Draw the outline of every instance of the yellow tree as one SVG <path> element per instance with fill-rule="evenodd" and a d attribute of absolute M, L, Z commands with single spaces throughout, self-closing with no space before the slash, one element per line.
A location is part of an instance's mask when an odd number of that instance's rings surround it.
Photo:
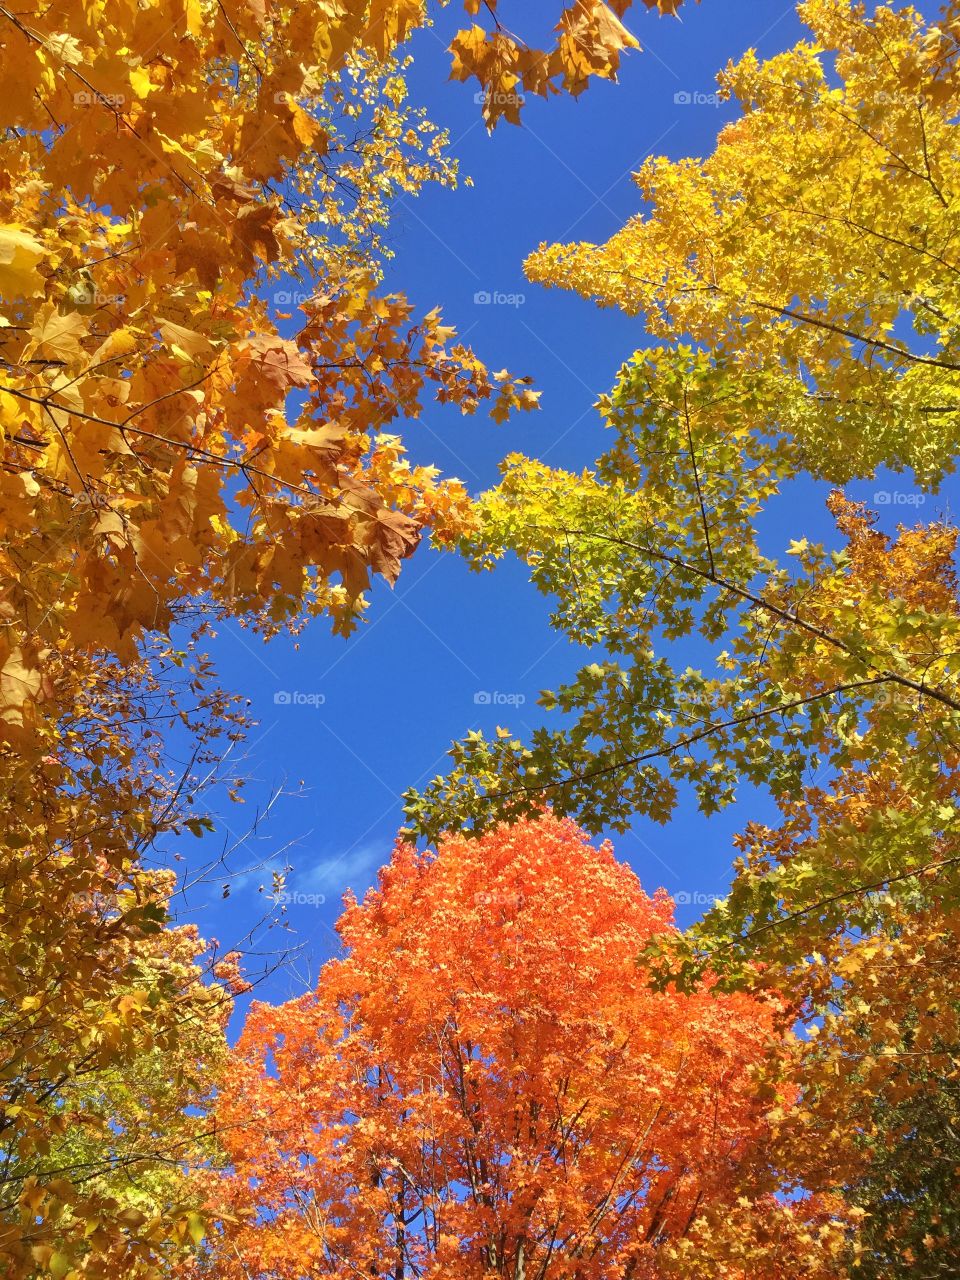
<path fill-rule="evenodd" d="M 233 701 L 197 685 L 201 670 L 180 696 L 167 686 L 184 655 L 154 651 L 150 661 L 87 663 L 74 654 L 68 672 L 50 671 L 55 686 L 69 679 L 75 695 L 30 773 L 30 785 L 10 794 L 5 805 L 0 883 L 0 1254 L 4 1276 L 153 1274 L 162 1255 L 188 1246 L 203 1228 L 185 1174 L 217 1154 L 210 1127 L 200 1112 L 225 1049 L 231 990 L 240 982 L 233 959 L 204 946 L 191 926 L 172 927 L 175 875 L 144 866 L 161 844 L 175 848 L 204 822 L 203 811 L 187 802 L 187 775 L 170 773 L 160 734 L 172 720 L 195 735 L 195 769 L 206 772 L 242 726 Z"/>
<path fill-rule="evenodd" d="M 447 824 L 528 812 L 546 797 L 596 830 L 642 811 L 662 821 L 675 804 L 677 782 L 692 781 L 707 812 L 733 798 L 738 779 L 769 784 L 777 795 L 798 794 L 806 764 L 830 761 L 836 768 L 919 733 L 952 740 L 960 707 L 955 652 L 956 602 L 949 565 L 954 533 L 942 527 L 907 532 L 890 548 L 840 493 L 830 500 L 845 550 L 811 546 L 800 528 L 779 563 L 761 549 L 756 518 L 800 471 L 840 481 L 887 466 L 912 467 L 921 483 L 936 481 L 953 465 L 960 356 L 955 298 L 957 273 L 948 251 L 960 229 L 951 183 L 957 152 L 957 11 L 949 6 L 939 27 L 927 27 L 914 11 L 880 7 L 872 17 L 846 0 L 809 0 L 800 7 L 816 38 L 761 64 L 752 53 L 720 78 L 744 109 L 704 162 L 651 159 L 638 176 L 651 206 L 605 244 L 544 247 L 527 263 L 531 279 L 578 289 L 602 303 L 642 314 L 649 330 L 668 344 L 637 352 L 598 406 L 615 442 L 594 468 L 577 476 L 516 455 L 506 458 L 503 483 L 479 502 L 471 526 L 456 533 L 474 566 L 488 567 L 509 550 L 528 563 L 536 587 L 555 600 L 554 622 L 573 639 L 597 647 L 600 657 L 543 702 L 568 717 L 522 743 L 505 730 L 495 741 L 474 734 L 454 749 L 455 772 L 409 802 L 413 821 L 431 837 Z M 672 642 L 690 637 L 692 648 L 675 667 Z"/>
<path fill-rule="evenodd" d="M 952 250 L 956 235 L 958 54 L 960 9 L 946 5 L 940 23 L 927 25 L 914 8 L 868 7 L 848 0 L 803 0 L 798 13 L 812 30 L 812 39 L 761 63 L 752 52 L 719 76 L 721 92 L 741 107 L 741 117 L 723 129 L 706 161 L 650 158 L 635 177 L 650 210 L 633 218 L 604 245 L 543 245 L 526 264 L 531 280 L 568 288 L 643 317 L 649 334 L 664 341 L 693 340 L 743 373 L 764 374 L 769 384 L 756 424 L 759 434 L 792 437 L 799 467 L 838 482 L 872 473 L 878 465 L 912 469 L 922 483 L 934 482 L 950 469 L 960 441 L 957 428 L 960 357 L 956 322 L 958 265 Z"/>
<path fill-rule="evenodd" d="M 168 777 L 160 731 L 177 715 L 197 738 L 198 767 L 240 729 L 232 702 L 212 688 L 206 664 L 151 639 L 211 601 L 277 626 L 299 610 L 305 596 L 349 626 L 369 567 L 390 577 L 415 543 L 431 501 L 459 503 L 459 487 L 438 488 L 431 472 L 406 469 L 383 425 L 412 406 L 429 377 L 468 407 L 493 387 L 471 357 L 447 357 L 437 315 L 415 325 L 402 299 L 375 299 L 376 247 L 392 188 L 413 190 L 429 176 L 453 179 L 435 129 L 405 106 L 397 66 L 349 31 L 308 70 L 299 65 L 314 40 L 285 13 L 114 5 L 2 14 L 6 125 L 0 242 L 3 590 L 0 672 L 4 814 L 0 1025 L 3 1053 L 2 1245 L 5 1274 L 152 1274 L 162 1256 L 202 1230 L 178 1171 L 212 1154 L 186 1104 L 201 1105 L 225 1040 L 216 987 L 205 983 L 190 936 L 167 929 L 170 887 L 142 868 L 145 854 L 201 817 L 186 811 L 184 779 Z M 315 305 L 303 321 L 316 338 L 282 339 L 274 309 L 254 295 L 286 272 L 313 269 Z M 286 415 L 291 389 L 306 402 Z M 313 12 L 314 38 L 322 44 L 321 13 Z M 372 124 L 373 144 L 353 146 Z M 325 140 L 342 163 L 325 160 Z"/>
<path fill-rule="evenodd" d="M 960 1150 L 956 1121 L 960 1074 L 960 975 L 957 964 L 960 888 L 956 817 L 951 806 L 959 785 L 955 758 L 935 794 L 918 786 L 915 770 L 892 756 L 868 771 L 852 770 L 786 807 L 783 824 L 775 829 L 752 823 L 738 842 L 741 854 L 731 897 L 669 953 L 668 971 L 678 975 L 691 955 L 777 991 L 797 1007 L 807 1028 L 779 1068 L 803 1090 L 800 1106 L 772 1112 L 771 1161 L 796 1188 L 842 1197 L 858 1230 L 857 1275 L 919 1277 L 953 1274 L 960 1258 L 960 1218 L 957 1211 Z M 753 912 L 740 914 L 749 899 Z"/>
<path fill-rule="evenodd" d="M 206 1227 L 189 1173 L 219 1159 L 215 1130 L 206 1111 L 226 1052 L 226 1026 L 234 992 L 243 987 L 232 955 L 215 959 L 191 926 L 166 927 L 173 872 L 134 873 L 128 887 L 110 896 L 104 884 L 63 904 L 59 929 L 48 931 L 48 961 L 62 966 L 55 986 L 33 990 L 14 1011 L 5 1001 L 1 1031 L 4 1047 L 4 1105 L 0 1131 L 0 1255 L 5 1276 L 152 1276 L 202 1238 Z M 22 923 L 4 950 L 5 962 L 29 933 Z"/>

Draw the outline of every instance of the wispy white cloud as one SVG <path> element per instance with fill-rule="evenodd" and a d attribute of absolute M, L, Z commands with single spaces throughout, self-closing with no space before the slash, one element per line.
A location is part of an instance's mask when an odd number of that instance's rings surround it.
<path fill-rule="evenodd" d="M 324 893 L 329 897 L 342 894 L 349 888 L 359 895 L 375 882 L 377 870 L 389 859 L 391 850 L 389 844 L 380 839 L 356 844 L 341 851 L 332 849 L 308 862 L 310 854 L 304 854 L 294 859 L 296 866 L 290 880 L 291 887 L 302 892 Z"/>
<path fill-rule="evenodd" d="M 245 870 L 231 874 L 229 878 L 233 889 L 238 891 L 253 883 L 269 886 L 274 873 L 281 872 L 286 864 L 284 860 L 279 858 L 270 858 Z"/>

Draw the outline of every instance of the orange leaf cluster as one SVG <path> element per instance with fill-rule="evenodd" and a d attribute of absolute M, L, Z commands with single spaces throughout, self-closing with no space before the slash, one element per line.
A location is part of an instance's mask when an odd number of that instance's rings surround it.
<path fill-rule="evenodd" d="M 803 1257 L 809 1206 L 781 1206 L 762 1172 L 762 1151 L 774 1094 L 756 1089 L 754 1073 L 783 1042 L 783 1009 L 745 994 L 720 994 L 708 979 L 689 994 L 649 989 L 636 959 L 652 938 L 673 931 L 671 901 L 661 890 L 651 899 L 607 844 L 596 849 L 572 822 L 546 815 L 471 841 L 450 837 L 432 854 L 399 842 L 376 891 L 348 904 L 338 927 L 347 953 L 324 968 L 315 992 L 277 1008 L 253 1006 L 218 1102 L 218 1125 L 233 1173 L 213 1186 L 211 1208 L 222 1220 L 209 1265 L 220 1278 L 415 1274 L 437 1279 L 532 1275 L 603 1280 L 658 1277 L 693 1230 L 723 1235 L 717 1224 L 730 1210 L 753 1226 L 750 1275 L 776 1275 L 785 1256 Z M 811 1263 L 810 1276 L 834 1275 L 825 1262 Z"/>

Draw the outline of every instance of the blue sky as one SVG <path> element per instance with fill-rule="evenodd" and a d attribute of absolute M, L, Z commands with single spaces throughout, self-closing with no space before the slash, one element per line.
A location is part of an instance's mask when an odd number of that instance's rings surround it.
<path fill-rule="evenodd" d="M 645 50 L 626 59 L 619 85 L 594 84 L 579 100 L 528 101 L 522 129 L 502 125 L 488 137 L 471 86 L 449 82 L 446 46 L 464 15 L 455 3 L 413 41 L 412 97 L 451 132 L 452 148 L 475 184 L 454 192 L 430 190 L 398 207 L 391 235 L 395 256 L 386 287 L 407 293 L 419 311 L 437 305 L 490 366 L 530 375 L 542 395 L 542 410 L 498 427 L 486 418 L 437 409 L 401 428 L 413 459 L 433 463 L 477 492 L 495 482 L 499 459 L 519 449 L 560 466 L 590 464 L 608 443 L 591 404 L 611 386 L 620 363 L 646 341 L 642 322 L 523 280 L 522 259 L 542 241 L 604 240 L 638 209 L 639 194 L 629 176 L 649 154 L 705 155 L 734 108 L 709 102 L 717 69 L 752 46 L 767 56 L 791 45 L 804 32 L 792 6 L 768 0 L 707 0 L 677 21 L 635 11 L 631 25 Z M 254 808 L 277 787 L 286 788 L 254 842 L 235 859 L 290 861 L 289 889 L 299 896 L 287 913 L 294 936 L 277 937 L 271 944 L 297 943 L 300 954 L 257 991 L 276 1001 L 300 993 L 338 946 L 332 927 L 346 887 L 362 894 L 388 856 L 402 816 L 400 793 L 443 770 L 448 744 L 471 728 L 506 724 L 521 736 L 539 722 L 538 692 L 571 676 L 578 654 L 548 628 L 548 605 L 511 561 L 492 574 L 474 575 L 455 557 L 424 548 L 405 565 L 396 591 L 377 585 L 366 625 L 348 641 L 331 636 L 322 622 L 310 626 L 295 644 L 285 637 L 266 644 L 231 623 L 209 648 L 226 686 L 245 693 L 257 722 L 246 747 L 247 803 L 218 814 L 221 832 L 242 834 Z M 679 898 L 678 919 L 684 925 L 701 914 L 709 896 L 725 892 L 732 855 L 731 836 L 750 818 L 770 813 L 763 797 L 749 796 L 710 821 L 699 817 L 689 796 L 666 829 L 641 820 L 614 844 L 651 892 L 661 884 Z M 263 909 L 270 874 L 253 873 L 232 883 L 231 895 L 191 899 L 183 913 L 226 946 L 241 938 Z M 765 519 L 766 549 L 776 553 L 791 537 L 831 538 L 820 487 L 802 483 L 792 488 Z M 920 508 L 924 519 L 947 510 L 956 484 Z M 882 482 L 850 486 L 853 496 L 869 499 Z M 882 525 L 891 526 L 912 507 L 887 507 Z M 513 296 L 513 301 L 477 302 L 477 294 Z M 907 489 L 902 477 L 885 487 Z"/>

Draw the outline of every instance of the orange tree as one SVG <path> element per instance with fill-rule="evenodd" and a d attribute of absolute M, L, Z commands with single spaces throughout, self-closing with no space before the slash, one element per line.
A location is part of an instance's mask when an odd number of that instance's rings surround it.
<path fill-rule="evenodd" d="M 786 1007 L 741 993 L 719 994 L 708 977 L 688 993 L 653 991 L 637 972 L 637 957 L 651 938 L 672 932 L 672 903 L 662 891 L 650 898 L 607 844 L 595 848 L 573 823 L 547 814 L 471 841 L 450 837 L 433 854 L 399 842 L 377 890 L 347 905 L 338 927 L 347 953 L 323 969 L 316 991 L 277 1008 L 255 1004 L 227 1070 L 215 1114 L 231 1171 L 210 1184 L 210 1210 L 221 1226 L 196 1268 L 221 1278 L 329 1276 L 529 1277 L 780 1276 L 837 1276 L 846 1223 L 837 1201 L 780 1200 L 763 1155 L 771 1107 L 790 1112 L 790 1089 L 756 1088 L 754 1071 L 783 1048 Z M 728 1268 L 703 1272 L 708 1251 Z"/>

